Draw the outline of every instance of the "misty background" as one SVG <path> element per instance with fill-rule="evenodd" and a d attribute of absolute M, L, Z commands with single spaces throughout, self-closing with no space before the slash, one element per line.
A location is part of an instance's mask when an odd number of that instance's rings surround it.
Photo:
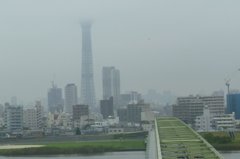
<path fill-rule="evenodd" d="M 114 66 L 121 71 L 121 86 L 122 92 L 133 90 L 145 93 L 148 89 L 156 89 L 157 91 L 170 90 L 178 95 L 187 95 L 195 93 L 211 93 L 216 90 L 226 90 L 224 81 L 229 75 L 240 67 L 240 32 L 239 9 L 240 1 L 236 0 L 204 0 L 198 1 L 186 0 L 73 0 L 0 0 L 0 102 L 9 101 L 10 97 L 17 96 L 21 102 L 30 102 L 40 98 L 46 98 L 47 92 L 53 80 L 61 89 L 68 83 L 76 83 L 80 89 L 81 73 L 81 28 L 80 23 L 81 19 L 93 19 L 92 33 L 95 87 L 98 99 L 102 98 L 102 66 Z M 240 88 L 240 71 L 231 84 L 231 88 Z"/>

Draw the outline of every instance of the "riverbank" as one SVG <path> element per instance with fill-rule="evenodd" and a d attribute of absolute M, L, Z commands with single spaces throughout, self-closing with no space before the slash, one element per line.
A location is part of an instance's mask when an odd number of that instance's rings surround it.
<path fill-rule="evenodd" d="M 143 140 L 108 140 L 110 141 L 105 141 L 85 142 L 71 142 L 55 143 L 51 143 L 44 145 L 40 147 L 34 147 L 18 149 L 14 148 L 6 149 L 0 149 L 0 155 L 3 156 L 25 156 L 46 155 L 56 155 L 77 154 L 84 154 L 86 155 L 91 154 L 95 154 L 109 152 L 130 151 L 145 151 L 145 144 Z"/>
<path fill-rule="evenodd" d="M 34 148 L 43 147 L 43 145 L 0 145 L 0 150 L 7 149 L 17 149 L 30 148 Z"/>
<path fill-rule="evenodd" d="M 239 151 L 240 149 L 240 132 L 236 132 L 234 136 L 235 137 L 230 137 L 230 135 L 226 132 L 203 132 L 205 133 L 200 133 L 216 150 L 223 151 Z"/>
<path fill-rule="evenodd" d="M 111 134 L 85 135 L 70 135 L 52 136 L 32 137 L 11 138 L 0 138 L 0 144 L 13 145 L 31 145 L 32 143 L 36 143 L 40 145 L 44 145 L 48 143 L 67 142 L 71 142 L 80 141 L 84 142 L 91 141 L 113 140 L 119 139 L 136 140 L 144 140 L 146 137 L 148 133 L 149 132 L 140 131 L 142 132 L 138 132 L 119 134 Z"/>

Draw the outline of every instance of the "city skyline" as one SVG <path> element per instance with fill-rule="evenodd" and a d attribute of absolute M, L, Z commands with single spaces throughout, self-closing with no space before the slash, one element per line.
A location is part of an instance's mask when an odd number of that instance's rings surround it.
<path fill-rule="evenodd" d="M 240 31 L 239 11 L 240 1 L 203 0 L 199 1 L 187 0 L 154 1 L 138 0 L 122 0 L 118 1 L 108 0 L 43 0 L 39 1 L 27 0 L 2 0 L 0 4 L 0 67 L 1 78 L 0 87 L 0 159 L 7 157 L 71 158 L 129 158 L 133 159 L 206 158 L 226 159 L 231 158 L 239 158 L 240 152 L 240 85 L 240 47 L 239 43 Z"/>
<path fill-rule="evenodd" d="M 28 103 L 46 97 L 46 92 L 52 79 L 62 88 L 68 83 L 74 83 L 80 88 L 81 75 L 79 70 L 81 66 L 79 59 L 81 59 L 81 30 L 79 22 L 84 17 L 90 17 L 94 22 L 93 36 L 94 42 L 93 48 L 94 56 L 94 70 L 96 89 L 96 97 L 100 98 L 102 94 L 101 70 L 103 66 L 114 66 L 121 71 L 122 92 L 133 90 L 145 92 L 149 89 L 155 89 L 159 91 L 169 90 L 180 96 L 191 94 L 206 93 L 221 89 L 226 91 L 225 80 L 230 74 L 239 68 L 238 59 L 240 49 L 237 42 L 239 34 L 239 22 L 235 20 L 240 14 L 237 7 L 240 2 L 231 3 L 215 1 L 207 1 L 195 2 L 188 0 L 168 2 L 138 2 L 137 6 L 134 1 L 130 2 L 125 0 L 118 2 L 107 1 L 102 5 L 99 1 L 87 2 L 73 0 L 71 4 L 60 0 L 58 9 L 55 4 L 44 1 L 38 2 L 34 5 L 26 0 L 22 0 L 17 7 L 10 2 L 1 2 L 0 11 L 2 20 L 1 27 L 0 69 L 2 80 L 0 98 L 0 102 L 7 102 L 11 96 L 17 96 L 20 102 Z M 240 88 L 240 74 L 238 73 L 231 84 L 231 88 Z M 208 12 L 202 12 L 205 8 Z"/>

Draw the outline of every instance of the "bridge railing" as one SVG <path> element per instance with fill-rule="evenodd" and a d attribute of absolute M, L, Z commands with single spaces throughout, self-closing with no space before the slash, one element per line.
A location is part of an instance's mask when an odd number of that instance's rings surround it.
<path fill-rule="evenodd" d="M 161 147 L 159 135 L 157 121 L 157 119 L 155 119 L 155 135 L 156 139 L 157 153 L 157 157 L 158 159 L 162 159 Z"/>
<path fill-rule="evenodd" d="M 188 125 L 182 121 L 178 119 L 182 124 L 186 126 L 199 138 L 205 143 L 208 148 L 216 154 L 219 158 L 220 159 L 224 159 L 224 157 L 222 157 L 222 155 L 210 144 L 199 134 L 195 131 Z"/>
<path fill-rule="evenodd" d="M 160 118 L 155 120 L 155 132 L 157 152 L 157 159 L 160 159 L 165 158 L 163 159 L 177 158 L 181 157 L 182 158 L 207 158 L 205 159 L 213 158 L 224 159 L 218 151 L 211 145 L 201 136 L 195 131 L 190 127 L 182 121 L 176 118 Z"/>

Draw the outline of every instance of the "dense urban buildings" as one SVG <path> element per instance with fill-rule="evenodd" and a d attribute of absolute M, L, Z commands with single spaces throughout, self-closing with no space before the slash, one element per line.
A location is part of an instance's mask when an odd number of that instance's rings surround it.
<path fill-rule="evenodd" d="M 75 84 L 67 84 L 65 88 L 65 112 L 72 114 L 72 107 L 73 105 L 77 105 L 78 103 L 77 87 Z"/>
<path fill-rule="evenodd" d="M 235 117 L 236 119 L 240 119 L 240 93 L 231 93 L 227 95 L 227 113 L 231 113 L 233 112 L 235 113 Z"/>
<path fill-rule="evenodd" d="M 59 112 L 63 111 L 63 105 L 62 90 L 63 89 L 59 88 L 53 83 L 52 88 L 49 89 L 48 94 L 48 107 L 49 111 L 53 113 L 55 112 Z"/>
<path fill-rule="evenodd" d="M 81 104 L 83 104 L 87 105 L 91 108 L 94 108 L 95 106 L 95 92 L 94 83 L 93 64 L 92 50 L 91 31 L 91 22 L 86 21 L 81 23 L 82 29 L 82 66 L 81 85 Z"/>
<path fill-rule="evenodd" d="M 103 99 L 110 99 L 108 98 L 113 97 L 114 108 L 117 109 L 119 107 L 120 97 L 120 71 L 114 67 L 103 67 L 102 73 L 103 91 Z"/>
<path fill-rule="evenodd" d="M 207 105 L 209 109 L 210 113 L 210 116 L 214 116 L 224 114 L 224 96 L 190 96 L 188 97 L 181 97 L 177 98 L 177 102 L 176 105 L 173 105 L 173 116 L 177 117 L 182 120 L 188 124 L 194 125 L 196 117 L 202 115 L 204 106 Z"/>
<path fill-rule="evenodd" d="M 114 116 L 113 105 L 113 97 L 108 98 L 110 99 L 101 100 L 100 103 L 100 110 L 103 117 L 103 119 L 107 119 L 108 117 L 112 117 Z"/>

